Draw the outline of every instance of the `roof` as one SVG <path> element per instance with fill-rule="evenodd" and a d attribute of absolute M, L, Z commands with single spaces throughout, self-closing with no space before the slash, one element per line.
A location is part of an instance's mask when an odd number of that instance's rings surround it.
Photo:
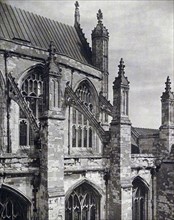
<path fill-rule="evenodd" d="M 159 130 L 157 129 L 142 128 L 132 127 L 132 131 L 137 138 L 140 136 L 145 136 L 154 135 L 158 135 L 159 134 Z"/>
<path fill-rule="evenodd" d="M 75 27 L 64 24 L 39 15 L 34 14 L 11 6 L 0 2 L 0 35 L 1 39 L 4 38 L 10 40 L 18 40 L 24 43 L 29 43 L 34 46 L 44 49 L 48 49 L 49 47 L 50 41 L 53 41 L 55 45 L 57 53 L 65 55 L 86 64 L 91 64 L 91 58 L 89 54 L 90 47 L 87 48 L 87 43 L 88 42 L 84 43 L 86 40 L 83 33 L 79 33 L 78 31 L 82 31 L 82 29 L 77 30 Z"/>

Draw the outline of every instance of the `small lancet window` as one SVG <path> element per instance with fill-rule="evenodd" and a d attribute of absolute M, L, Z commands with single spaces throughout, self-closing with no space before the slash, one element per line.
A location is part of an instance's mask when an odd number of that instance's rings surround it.
<path fill-rule="evenodd" d="M 89 147 L 92 148 L 92 141 L 93 135 L 92 128 L 89 128 Z"/>
<path fill-rule="evenodd" d="M 87 129 L 88 128 L 84 127 L 84 132 L 83 130 L 84 136 L 84 140 L 83 138 L 84 142 L 84 146 L 86 149 L 87 145 Z"/>
<path fill-rule="evenodd" d="M 72 147 L 76 147 L 76 129 L 74 125 L 72 128 Z"/>
<path fill-rule="evenodd" d="M 82 128 L 80 126 L 78 129 L 78 147 L 82 147 Z"/>
<path fill-rule="evenodd" d="M 18 138 L 20 138 L 19 142 L 20 140 L 20 145 L 25 146 L 27 145 L 27 137 L 28 133 L 27 135 L 28 131 L 27 133 L 28 128 L 27 130 L 28 125 L 27 127 L 27 122 L 23 120 L 20 122 L 20 137 Z"/>

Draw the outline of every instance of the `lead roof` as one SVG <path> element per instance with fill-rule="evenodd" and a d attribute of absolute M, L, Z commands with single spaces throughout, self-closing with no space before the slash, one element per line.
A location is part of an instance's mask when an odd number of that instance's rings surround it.
<path fill-rule="evenodd" d="M 55 45 L 57 53 L 65 55 L 86 64 L 91 64 L 91 58 L 87 52 L 83 42 L 87 39 L 81 39 L 84 37 L 83 33 L 78 34 L 78 32 L 76 28 L 72 26 L 61 23 L 42 16 L 31 13 L 11 6 L 0 2 L 0 35 L 1 39 L 14 40 L 22 42 L 24 44 L 32 44 L 30 45 L 44 49 L 48 49 L 49 47 L 50 41 L 53 41 Z M 90 47 L 86 49 L 89 51 Z M 81 29 L 78 30 L 81 31 Z"/>

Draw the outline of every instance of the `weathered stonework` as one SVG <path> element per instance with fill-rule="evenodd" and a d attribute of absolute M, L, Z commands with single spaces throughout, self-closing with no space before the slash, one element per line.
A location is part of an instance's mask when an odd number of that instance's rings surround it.
<path fill-rule="evenodd" d="M 10 30 L 15 31 L 10 13 L 15 9 L 0 3 L 0 8 L 4 18 L 8 17 L 10 28 L 2 20 L 2 27 L 0 51 L 0 207 L 3 203 L 4 213 L 0 210 L 0 216 L 10 210 L 5 204 L 3 198 L 7 198 L 14 204 L 20 202 L 19 209 L 20 219 L 31 220 L 74 220 L 72 216 L 79 214 L 78 219 L 82 220 L 83 211 L 88 210 L 88 219 L 103 220 L 134 220 L 136 214 L 137 220 L 170 220 L 174 219 L 174 190 L 173 186 L 174 146 L 174 96 L 170 86 L 170 79 L 167 78 L 165 91 L 162 95 L 162 121 L 160 129 L 133 128 L 129 119 L 129 83 L 124 71 L 124 60 L 120 60 L 118 75 L 114 81 L 113 92 L 113 106 L 108 100 L 108 52 L 109 34 L 102 22 L 103 17 L 100 9 L 97 15 L 98 23 L 92 32 L 92 50 L 87 42 L 80 26 L 80 16 L 79 5 L 76 1 L 75 8 L 75 27 L 68 26 L 36 16 L 30 15 L 39 25 L 33 36 L 28 28 L 29 21 L 21 31 L 22 23 L 18 24 L 18 19 L 21 15 L 25 17 L 24 23 L 29 19 L 27 14 L 17 9 L 16 25 L 21 35 L 27 39 L 19 39 Z M 42 20 L 48 25 L 48 29 L 44 36 Z M 28 123 L 26 132 L 25 122 L 21 130 L 20 126 L 20 119 Z M 76 207 L 72 205 L 71 200 L 77 195 L 76 200 Z M 20 143 L 27 138 L 28 143 L 24 145 Z M 52 39 L 56 39 L 51 44 L 48 50 L 48 44 Z M 28 113 L 21 116 L 23 109 Z M 86 203 L 85 196 L 91 198 Z M 61 33 L 56 38 L 60 27 Z M 13 89 L 18 88 L 18 95 Z M 107 123 L 110 116 L 111 124 Z M 142 197 L 144 202 L 141 208 Z M 76 129 L 74 135 L 73 125 Z M 81 211 L 76 212 L 79 207 Z M 12 215 L 17 212 L 13 210 Z M 40 37 L 39 42 L 36 36 Z"/>

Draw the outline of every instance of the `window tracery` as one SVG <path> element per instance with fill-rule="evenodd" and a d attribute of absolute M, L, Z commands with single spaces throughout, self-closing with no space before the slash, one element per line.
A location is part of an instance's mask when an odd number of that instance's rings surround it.
<path fill-rule="evenodd" d="M 74 148 L 90 148 L 95 147 L 95 142 L 96 134 L 86 117 L 80 112 L 74 108 L 72 108 L 72 122 L 71 126 L 72 132 L 71 130 L 72 136 L 72 142 L 71 146 Z M 96 113 L 95 102 L 94 96 L 92 96 L 91 88 L 90 87 L 87 82 L 83 81 L 85 82 L 80 83 L 79 87 L 76 90 L 76 94 L 82 102 L 88 109 L 90 111 L 94 114 Z"/>
<path fill-rule="evenodd" d="M 28 216 L 28 207 L 27 203 L 23 201 L 20 197 L 18 197 L 14 194 L 4 189 L 0 189 L 0 219 L 3 220 L 20 220 L 29 219 Z"/>
<path fill-rule="evenodd" d="M 73 191 L 69 197 L 66 202 L 65 215 L 66 220 L 99 220 L 99 214 L 100 198 L 90 185 L 84 183 L 78 187 Z"/>
<path fill-rule="evenodd" d="M 136 220 L 148 220 L 148 190 L 144 183 L 139 179 L 138 178 L 133 181 L 133 219 Z"/>
<path fill-rule="evenodd" d="M 22 93 L 28 103 L 29 108 L 31 109 L 33 113 L 37 120 L 39 118 L 42 112 L 43 104 L 43 96 L 42 98 L 43 92 L 43 83 L 41 73 L 41 71 L 34 70 L 36 71 L 32 71 L 23 82 L 21 87 Z M 33 138 L 32 131 L 30 127 L 29 123 L 25 115 L 21 109 L 20 108 L 19 131 L 20 129 L 19 142 L 20 146 L 26 146 L 33 145 Z"/>

